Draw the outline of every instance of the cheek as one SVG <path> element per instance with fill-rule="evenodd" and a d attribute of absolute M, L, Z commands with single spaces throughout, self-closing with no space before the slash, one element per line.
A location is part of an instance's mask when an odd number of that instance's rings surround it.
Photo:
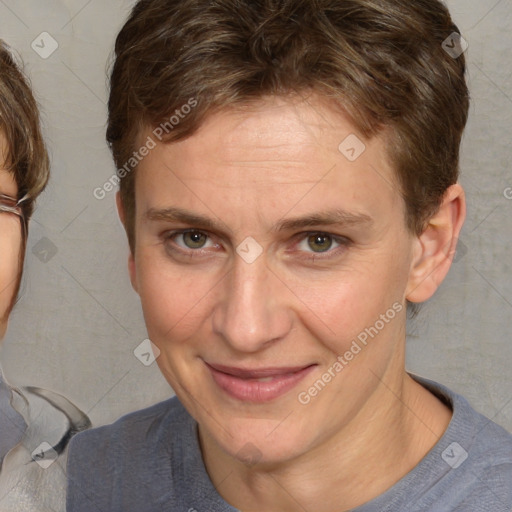
<path fill-rule="evenodd" d="M 381 252 L 380 256 L 374 253 L 371 258 L 358 259 L 357 263 L 338 272 L 323 275 L 318 274 L 315 279 L 298 276 L 293 280 L 291 279 L 286 283 L 295 300 L 296 306 L 301 312 L 301 320 L 316 337 L 322 340 L 330 351 L 339 353 L 366 328 L 373 325 L 397 303 L 403 303 L 404 292 L 407 281 L 407 262 L 391 254 L 387 256 Z"/>
<path fill-rule="evenodd" d="M 171 339 L 174 345 L 185 341 L 200 329 L 208 314 L 209 300 L 215 286 L 215 282 L 208 274 L 197 272 L 185 272 L 178 267 L 172 268 L 168 265 L 162 264 L 156 258 L 147 259 L 147 264 L 137 263 L 138 288 L 149 336 L 157 346 L 169 345 Z"/>
<path fill-rule="evenodd" d="M 19 222 L 15 219 L 1 219 L 2 221 L 0 239 L 0 319 L 5 323 L 7 313 L 14 297 L 19 276 L 20 268 L 20 262 L 19 262 L 21 246 L 21 238 Z M 3 222 L 6 220 L 10 220 L 13 222 Z"/>

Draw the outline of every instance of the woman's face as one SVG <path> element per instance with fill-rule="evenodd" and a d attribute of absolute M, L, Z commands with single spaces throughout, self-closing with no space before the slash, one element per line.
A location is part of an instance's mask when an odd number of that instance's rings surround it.
<path fill-rule="evenodd" d="M 382 142 L 376 139 L 363 146 L 354 134 L 355 127 L 320 101 L 313 106 L 277 99 L 252 110 L 227 112 L 212 116 L 194 136 L 175 144 L 157 144 L 138 166 L 136 190 L 136 248 L 130 265 L 133 285 L 140 295 L 149 335 L 161 353 L 157 361 L 165 377 L 206 434 L 233 456 L 256 445 L 263 461 L 288 460 L 317 446 L 366 407 L 389 369 L 402 368 L 405 308 L 413 241 L 405 226 L 405 208 Z M 352 344 L 369 331 L 367 347 Z M 313 388 L 320 379 L 326 389 Z"/>
<path fill-rule="evenodd" d="M 20 218 L 14 214 L 3 212 L 0 211 L 0 339 L 2 339 L 5 333 L 9 314 L 18 285 L 20 270 L 20 254 L 22 239 L 22 234 Z M 17 197 L 17 185 L 12 174 L 3 168 L 3 164 L 0 164 L 0 194 L 13 197 Z M 0 162 L 5 162 L 5 141 L 0 134 Z"/>

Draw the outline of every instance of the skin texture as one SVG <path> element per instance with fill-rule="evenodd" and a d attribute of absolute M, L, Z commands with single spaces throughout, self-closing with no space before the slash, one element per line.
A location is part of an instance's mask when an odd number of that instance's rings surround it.
<path fill-rule="evenodd" d="M 4 213 L 0 213 L 0 329 L 0 340 L 4 337 L 7 326 L 8 318 L 13 297 L 17 287 L 19 271 L 19 254 L 22 238 L 20 221 L 18 217 L 12 214 Z M 0 163 L 0 192 L 13 197 L 17 197 L 17 185 L 12 174 L 3 169 Z M 5 162 L 5 142 L 3 137 L 0 133 L 0 162 Z"/>
<path fill-rule="evenodd" d="M 160 369 L 187 409 L 198 422 L 203 457 L 210 478 L 226 501 L 243 511 L 348 510 L 382 493 L 413 468 L 438 440 L 450 422 L 451 410 L 405 374 L 405 299 L 420 302 L 429 298 L 446 275 L 465 213 L 464 193 L 458 184 L 448 190 L 443 204 L 419 238 L 408 232 L 405 222 L 405 207 L 380 137 L 364 141 L 367 150 L 352 163 L 337 148 L 355 129 L 340 111 L 314 95 L 306 101 L 295 98 L 267 98 L 252 106 L 213 114 L 192 137 L 176 143 L 158 144 L 138 166 L 136 184 L 136 245 L 128 263 L 133 286 L 140 296 L 149 335 L 162 354 L 157 359 Z M 257 404 L 231 398 L 215 384 L 206 363 L 250 369 L 313 365 L 309 374 L 292 390 L 270 402 Z M 403 308 L 306 406 L 298 402 L 298 393 L 309 388 L 349 349 L 354 339 L 398 302 Z M 282 221 L 322 214 L 344 209 L 346 222 L 331 225 L 315 220 L 307 227 L 291 224 L 285 229 L 275 229 Z M 264 251 L 253 263 L 247 263 L 235 250 L 250 235 Z M 215 225 L 173 219 L 163 213 L 173 207 L 210 219 Z M 328 252 L 318 253 L 318 245 L 307 242 L 309 234 L 326 233 L 337 237 Z M 207 235 L 202 248 L 189 249 L 190 238 L 175 232 L 191 228 Z M 151 133 L 140 133 L 141 142 Z M 121 220 L 124 211 L 118 199 Z"/>

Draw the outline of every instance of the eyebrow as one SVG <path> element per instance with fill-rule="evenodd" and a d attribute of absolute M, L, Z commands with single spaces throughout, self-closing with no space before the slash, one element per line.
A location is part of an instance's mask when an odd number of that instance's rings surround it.
<path fill-rule="evenodd" d="M 295 218 L 283 219 L 274 228 L 275 231 L 288 231 L 321 225 L 323 226 L 338 225 L 342 226 L 369 225 L 373 223 L 373 219 L 369 215 L 362 213 L 354 213 L 341 209 L 335 209 Z"/>
<path fill-rule="evenodd" d="M 170 207 L 171 208 L 159 209 L 151 208 L 146 212 L 145 216 L 147 220 L 154 221 L 180 222 L 194 226 L 199 226 L 205 229 L 214 230 L 223 230 L 221 223 L 208 217 L 196 214 L 180 208 Z"/>
<path fill-rule="evenodd" d="M 340 225 L 344 226 L 365 225 L 373 224 L 373 218 L 366 214 L 362 213 L 354 213 L 341 209 L 336 209 L 295 218 L 281 219 L 271 230 L 276 232 L 289 231 L 323 225 L 321 226 Z M 226 232 L 226 226 L 224 223 L 202 215 L 196 214 L 180 208 L 170 207 L 171 208 L 160 209 L 150 208 L 145 215 L 146 219 L 152 221 L 181 222 L 192 226 L 199 227 L 213 231 Z"/>

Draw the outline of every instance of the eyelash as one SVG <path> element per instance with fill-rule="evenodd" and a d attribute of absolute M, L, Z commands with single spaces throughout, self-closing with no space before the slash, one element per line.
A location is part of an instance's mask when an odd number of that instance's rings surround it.
<path fill-rule="evenodd" d="M 307 243 L 308 238 L 312 236 L 325 236 L 331 239 L 333 244 L 337 244 L 337 247 L 331 248 L 323 252 L 305 251 L 298 251 L 305 253 L 298 258 L 310 261 L 315 260 L 332 258 L 339 255 L 339 252 L 346 250 L 351 244 L 351 240 L 345 237 L 332 234 L 327 232 L 320 231 L 300 232 L 292 238 L 296 240 L 294 247 L 304 242 Z M 195 233 L 203 235 L 207 237 L 207 242 L 213 240 L 208 232 L 194 229 L 186 229 L 165 233 L 162 238 L 167 251 L 173 253 L 179 253 L 191 257 L 204 257 L 206 252 L 203 247 L 195 249 L 181 247 L 176 243 L 175 239 L 180 236 L 190 233 Z M 220 248 L 222 244 L 214 243 L 213 248 Z M 205 249 L 211 249 L 210 246 Z M 172 242 L 171 246 L 168 242 Z M 293 250 L 286 252 L 294 252 Z"/>

